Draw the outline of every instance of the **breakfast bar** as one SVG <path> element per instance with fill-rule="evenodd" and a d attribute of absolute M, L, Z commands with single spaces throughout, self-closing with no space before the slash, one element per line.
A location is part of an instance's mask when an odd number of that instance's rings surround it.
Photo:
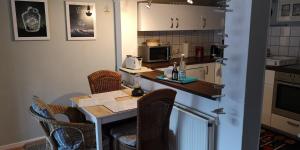
<path fill-rule="evenodd" d="M 183 84 L 166 81 L 158 79 L 157 80 L 157 76 L 161 75 L 164 73 L 161 71 L 156 70 L 154 71 L 148 72 L 144 72 L 140 74 L 142 78 L 155 82 L 168 86 L 174 88 L 187 92 L 193 94 L 207 98 L 211 100 L 216 100 L 216 97 L 220 95 L 221 95 L 221 91 L 222 87 L 221 85 L 211 83 L 203 81 L 198 81 L 186 84 Z"/>

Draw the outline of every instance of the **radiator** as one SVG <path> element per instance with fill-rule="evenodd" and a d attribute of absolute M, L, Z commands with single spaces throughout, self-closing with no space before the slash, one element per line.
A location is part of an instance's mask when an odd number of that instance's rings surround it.
<path fill-rule="evenodd" d="M 215 150 L 215 118 L 200 112 L 184 106 L 179 104 L 175 104 L 172 111 L 170 119 L 170 139 L 169 137 L 170 143 L 170 150 Z"/>

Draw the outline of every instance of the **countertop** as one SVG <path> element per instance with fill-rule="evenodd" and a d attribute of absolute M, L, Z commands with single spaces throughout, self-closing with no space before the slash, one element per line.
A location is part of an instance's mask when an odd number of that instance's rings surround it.
<path fill-rule="evenodd" d="M 194 94 L 200 96 L 213 100 L 216 100 L 215 96 L 214 98 L 213 96 L 217 95 L 221 95 L 221 93 L 222 87 L 219 85 L 203 81 L 198 81 L 187 84 L 182 84 L 165 81 L 157 79 L 155 78 L 158 76 L 163 74 L 163 72 L 161 71 L 156 70 L 154 71 L 148 72 L 144 72 L 140 74 L 142 78 L 144 78 L 155 82 L 169 86 L 180 90 Z"/>
<path fill-rule="evenodd" d="M 300 74 L 300 64 L 296 64 L 296 65 L 280 66 L 266 66 L 266 69 L 270 70 L 274 70 L 275 71 L 289 73 Z"/>
<path fill-rule="evenodd" d="M 169 61 L 165 62 L 159 62 L 151 63 L 143 62 L 142 65 L 149 68 L 154 69 L 152 70 L 159 68 L 164 68 L 169 66 L 173 66 L 174 61 L 175 63 L 176 61 L 179 66 L 180 58 L 174 58 Z M 211 56 L 208 56 L 204 57 L 191 57 L 185 58 L 186 65 L 198 64 L 209 63 L 215 62 L 215 59 L 210 57 Z"/>

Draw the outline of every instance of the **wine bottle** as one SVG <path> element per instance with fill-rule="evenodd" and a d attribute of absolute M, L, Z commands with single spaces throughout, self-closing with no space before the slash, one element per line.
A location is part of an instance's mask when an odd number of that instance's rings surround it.
<path fill-rule="evenodd" d="M 178 80 L 178 72 L 176 63 L 175 61 L 173 65 L 172 76 L 172 80 Z"/>

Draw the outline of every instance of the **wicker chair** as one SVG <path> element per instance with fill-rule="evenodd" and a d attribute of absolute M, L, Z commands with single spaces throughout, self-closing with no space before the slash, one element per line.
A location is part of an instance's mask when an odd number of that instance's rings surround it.
<path fill-rule="evenodd" d="M 68 133 L 69 137 L 73 139 L 68 140 L 72 140 L 75 139 L 80 140 L 80 148 L 78 149 L 83 149 L 96 147 L 95 127 L 94 124 L 90 123 L 85 120 L 85 116 L 77 109 L 75 108 L 57 105 L 52 105 L 43 103 L 41 100 L 35 100 L 35 102 L 39 104 L 43 104 L 44 105 L 41 107 L 46 107 L 47 111 L 52 115 L 57 114 L 64 114 L 69 117 L 70 122 L 66 122 L 60 121 L 53 119 L 46 118 L 42 116 L 35 111 L 31 105 L 30 110 L 30 112 L 32 115 L 39 123 L 42 127 L 43 130 L 46 135 L 47 145 L 50 145 L 50 148 L 46 148 L 49 149 L 54 150 L 58 149 L 58 144 L 56 140 L 55 141 L 54 133 L 58 131 L 59 130 L 63 130 Z"/>
<path fill-rule="evenodd" d="M 148 94 L 143 97 L 138 101 L 137 120 L 137 134 L 125 135 L 118 137 L 119 145 L 118 149 L 121 150 L 168 150 L 169 148 L 168 138 L 169 134 L 169 121 L 171 112 L 174 102 L 176 94 L 176 91 L 168 89 L 161 89 Z"/>
<path fill-rule="evenodd" d="M 92 95 L 93 94 L 107 92 L 121 89 L 121 76 L 119 73 L 107 70 L 103 70 L 92 73 L 88 77 L 88 79 Z"/>

